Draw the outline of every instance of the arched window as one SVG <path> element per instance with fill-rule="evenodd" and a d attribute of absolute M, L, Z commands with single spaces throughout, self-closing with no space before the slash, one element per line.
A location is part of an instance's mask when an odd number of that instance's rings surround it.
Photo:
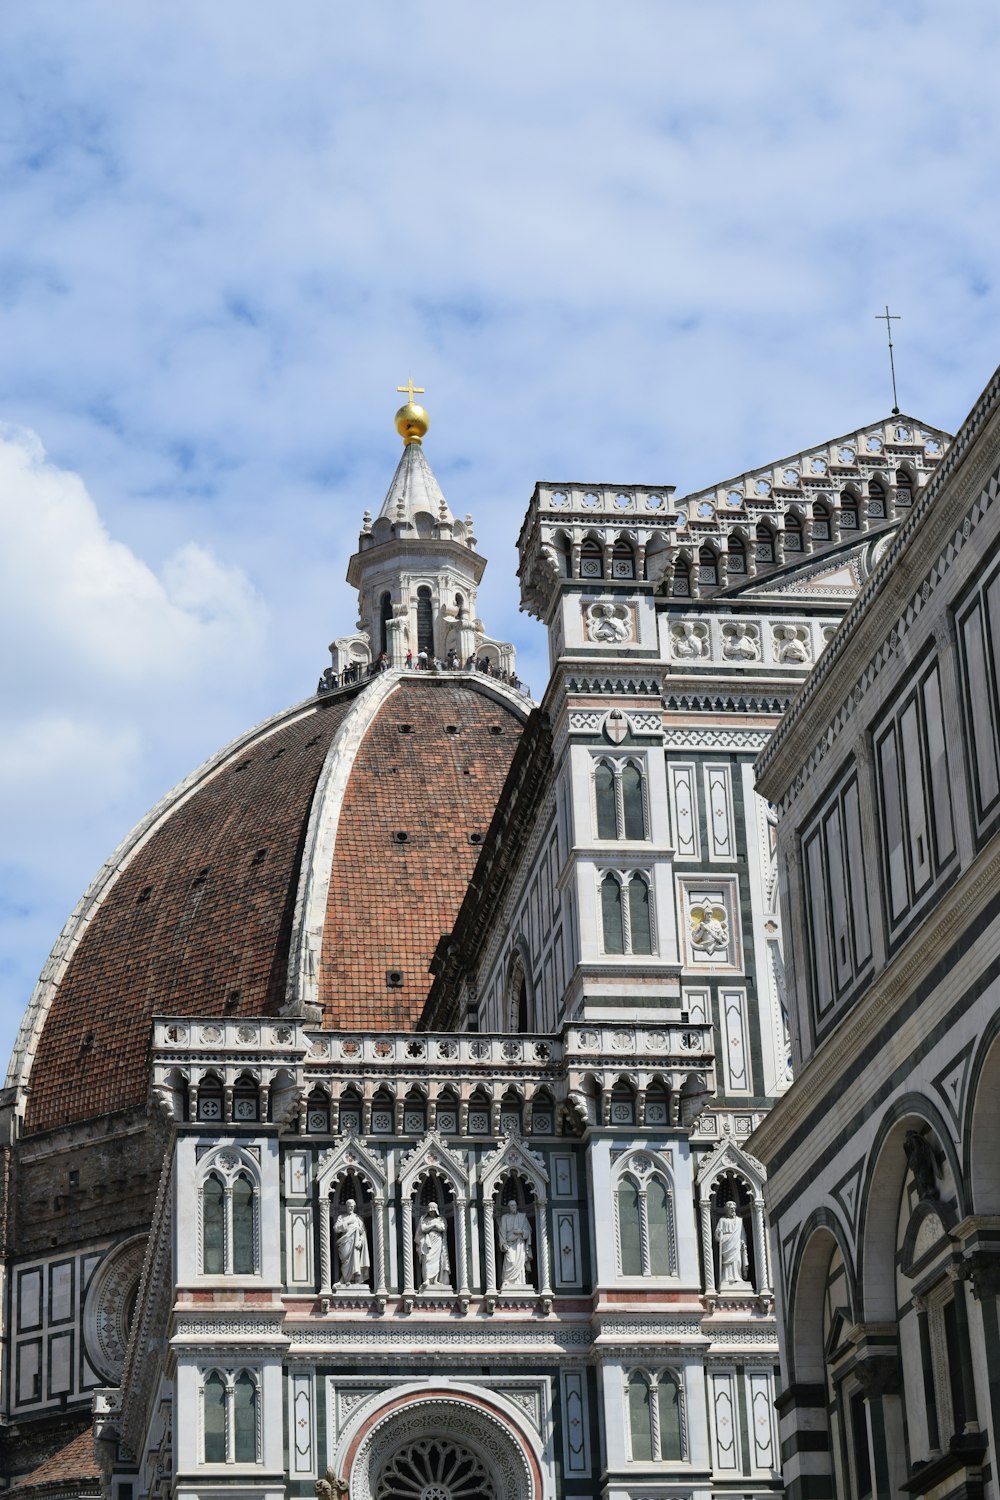
<path fill-rule="evenodd" d="M 214 1372 L 205 1379 L 203 1394 L 204 1404 L 203 1424 L 204 1438 L 204 1462 L 209 1463 L 223 1463 L 227 1462 L 226 1404 L 226 1384 L 221 1374 Z"/>
<path fill-rule="evenodd" d="M 912 505 L 913 497 L 913 477 L 907 470 L 902 468 L 897 471 L 895 478 L 896 490 L 896 502 L 897 508 L 908 508 Z"/>
<path fill-rule="evenodd" d="M 850 491 L 846 490 L 841 493 L 840 500 L 840 526 L 841 532 L 854 531 L 859 529 L 858 518 L 858 506 L 857 497 Z"/>
<path fill-rule="evenodd" d="M 253 1274 L 255 1269 L 254 1222 L 254 1189 L 248 1177 L 242 1172 L 236 1179 L 232 1186 L 233 1274 Z"/>
<path fill-rule="evenodd" d="M 801 552 L 803 548 L 803 541 L 801 519 L 793 512 L 789 511 L 785 514 L 784 523 L 784 544 L 785 552 Z"/>
<path fill-rule="evenodd" d="M 672 596 L 688 598 L 692 595 L 690 569 L 687 559 L 678 558 L 675 563 L 672 580 L 671 589 Z"/>
<path fill-rule="evenodd" d="M 746 560 L 746 548 L 742 538 L 737 535 L 731 535 L 728 541 L 728 573 L 731 577 L 745 575 L 747 571 Z"/>
<path fill-rule="evenodd" d="M 640 769 L 632 762 L 627 762 L 622 769 L 621 778 L 621 785 L 623 809 L 624 835 L 626 839 L 642 839 L 646 837 L 643 797 L 642 775 Z"/>
<path fill-rule="evenodd" d="M 884 518 L 886 514 L 886 492 L 883 484 L 878 478 L 873 478 L 869 483 L 868 513 L 871 518 L 876 519 Z"/>
<path fill-rule="evenodd" d="M 526 976 L 522 967 L 517 995 L 517 1031 L 521 1034 L 527 1033 L 528 1027 L 528 1000 Z"/>
<path fill-rule="evenodd" d="M 702 547 L 699 551 L 699 580 L 703 585 L 715 586 L 718 582 L 718 561 L 715 553 L 710 547 Z"/>
<path fill-rule="evenodd" d="M 617 838 L 617 819 L 615 777 L 612 767 L 606 761 L 600 761 L 595 769 L 595 792 L 597 819 L 597 838 L 612 839 Z"/>
<path fill-rule="evenodd" d="M 234 1387 L 234 1458 L 236 1462 L 254 1462 L 257 1456 L 256 1421 L 257 1391 L 255 1382 L 249 1373 L 243 1371 L 237 1376 Z"/>
<path fill-rule="evenodd" d="M 628 1378 L 628 1399 L 631 1446 L 631 1457 L 633 1462 L 651 1462 L 654 1456 L 651 1390 L 649 1379 L 641 1372 L 635 1372 Z"/>
<path fill-rule="evenodd" d="M 379 639 L 381 652 L 388 654 L 388 638 L 387 625 L 392 616 L 392 604 L 390 592 L 385 592 L 381 595 L 380 604 L 380 632 Z"/>
<path fill-rule="evenodd" d="M 225 1239 L 225 1218 L 224 1205 L 225 1191 L 222 1181 L 213 1173 L 208 1176 L 203 1187 L 202 1202 L 203 1272 L 209 1275 L 224 1275 Z"/>
<path fill-rule="evenodd" d="M 604 945 L 604 951 L 609 954 L 623 954 L 625 950 L 625 941 L 621 885 L 616 875 L 608 873 L 601 882 L 601 899 Z"/>
<path fill-rule="evenodd" d="M 632 1178 L 625 1176 L 620 1181 L 617 1193 L 619 1240 L 621 1271 L 625 1276 L 638 1276 L 643 1274 L 640 1216 L 640 1195 L 638 1186 Z"/>
<path fill-rule="evenodd" d="M 829 509 L 823 501 L 817 501 L 814 505 L 811 532 L 813 539 L 819 541 L 827 541 L 831 539 L 831 522 Z"/>
<path fill-rule="evenodd" d="M 646 828 L 642 766 L 634 761 L 611 760 L 603 759 L 596 764 L 594 775 L 595 803 L 598 838 L 643 840 L 647 837 Z"/>
<path fill-rule="evenodd" d="M 629 907 L 630 947 L 632 953 L 645 955 L 652 953 L 652 939 L 649 900 L 649 888 L 644 878 L 637 873 L 630 878 L 628 889 Z"/>
<path fill-rule="evenodd" d="M 330 1129 L 330 1120 L 329 1099 L 322 1090 L 316 1089 L 310 1094 L 307 1102 L 306 1119 L 306 1129 L 312 1133 L 328 1133 Z"/>
<path fill-rule="evenodd" d="M 598 542 L 591 538 L 589 538 L 582 543 L 580 550 L 580 578 L 590 579 L 603 577 L 603 550 Z"/>
<path fill-rule="evenodd" d="M 430 587 L 423 585 L 417 589 L 417 649 L 426 653 L 429 659 L 435 656 L 434 645 L 432 597 Z"/>
<path fill-rule="evenodd" d="M 614 545 L 612 560 L 612 577 L 616 579 L 633 579 L 635 575 L 634 555 L 631 547 L 627 541 L 619 540 Z"/>
<path fill-rule="evenodd" d="M 607 871 L 602 878 L 600 888 L 601 911 L 605 954 L 618 954 L 651 955 L 655 950 L 650 895 L 651 890 L 649 874 L 642 872 Z"/>
<path fill-rule="evenodd" d="M 755 548 L 756 560 L 758 564 L 764 563 L 769 564 L 775 562 L 775 540 L 773 531 L 766 523 L 762 522 L 756 527 L 755 538 Z"/>
<path fill-rule="evenodd" d="M 231 1372 L 228 1379 L 216 1369 L 206 1376 L 203 1386 L 203 1440 L 204 1462 L 213 1464 L 254 1463 L 258 1462 L 259 1392 L 256 1376 L 247 1370 L 240 1370 L 233 1379 Z"/>
<path fill-rule="evenodd" d="M 667 1176 L 645 1152 L 626 1160 L 618 1177 L 615 1193 L 618 1241 L 618 1261 L 621 1276 L 672 1276 L 676 1267 L 675 1232 L 672 1189 Z"/>
<path fill-rule="evenodd" d="M 684 1456 L 683 1431 L 683 1407 L 680 1381 L 672 1370 L 651 1371 L 632 1371 L 628 1377 L 627 1386 L 631 1456 L 632 1462 L 648 1462 L 656 1460 L 681 1460 Z"/>
<path fill-rule="evenodd" d="M 259 1270 L 259 1237 L 258 1204 L 255 1182 L 246 1166 L 237 1160 L 221 1157 L 221 1165 L 210 1167 L 201 1186 L 201 1271 L 203 1275 L 256 1275 Z"/>
<path fill-rule="evenodd" d="M 669 1275 L 671 1271 L 672 1241 L 671 1206 L 667 1183 L 661 1177 L 654 1177 L 649 1180 L 646 1191 L 646 1202 L 648 1229 L 648 1253 L 650 1275 Z"/>
<path fill-rule="evenodd" d="M 659 1458 L 666 1460 L 683 1458 L 681 1393 L 678 1378 L 671 1372 L 661 1372 L 657 1384 L 657 1412 L 659 1432 Z"/>

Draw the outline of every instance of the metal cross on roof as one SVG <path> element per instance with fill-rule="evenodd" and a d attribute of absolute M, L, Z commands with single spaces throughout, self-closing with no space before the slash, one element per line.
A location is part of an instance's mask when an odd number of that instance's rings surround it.
<path fill-rule="evenodd" d="M 410 375 L 406 385 L 397 387 L 397 392 L 406 394 L 408 398 L 408 402 L 412 404 L 414 394 L 425 394 L 425 388 L 415 387 Z"/>
<path fill-rule="evenodd" d="M 888 347 L 889 351 L 893 396 L 893 402 L 892 415 L 898 415 L 899 413 L 894 366 L 893 345 L 891 335 L 891 321 L 901 321 L 901 315 L 892 315 L 889 311 L 888 304 L 886 304 L 884 314 L 875 316 L 877 321 L 885 321 L 887 325 Z"/>

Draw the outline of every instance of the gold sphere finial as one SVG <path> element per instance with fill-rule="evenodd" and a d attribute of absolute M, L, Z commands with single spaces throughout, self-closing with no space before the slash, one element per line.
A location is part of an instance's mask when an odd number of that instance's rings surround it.
<path fill-rule="evenodd" d="M 427 412 L 421 405 L 414 403 L 413 398 L 415 394 L 424 394 L 424 388 L 415 387 L 410 376 L 406 385 L 397 387 L 397 391 L 408 395 L 408 400 L 396 413 L 395 424 L 406 445 L 413 443 L 420 444 L 429 426 L 429 418 Z"/>

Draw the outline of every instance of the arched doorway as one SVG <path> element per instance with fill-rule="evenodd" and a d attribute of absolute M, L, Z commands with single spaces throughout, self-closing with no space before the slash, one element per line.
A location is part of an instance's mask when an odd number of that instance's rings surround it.
<path fill-rule="evenodd" d="M 433 611 L 431 589 L 423 584 L 417 591 L 417 625 L 418 653 L 422 651 L 427 653 L 428 658 L 433 658 L 434 653 Z"/>
<path fill-rule="evenodd" d="M 423 1395 L 399 1394 L 378 1410 L 360 1415 L 356 1426 L 345 1434 L 344 1450 L 336 1469 L 347 1479 L 352 1500 L 542 1500 L 542 1476 L 537 1456 L 519 1425 L 488 1394 L 441 1390 Z"/>

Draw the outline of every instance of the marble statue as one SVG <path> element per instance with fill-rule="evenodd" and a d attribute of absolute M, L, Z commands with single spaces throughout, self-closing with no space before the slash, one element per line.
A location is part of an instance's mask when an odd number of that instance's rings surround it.
<path fill-rule="evenodd" d="M 447 1242 L 447 1225 L 435 1201 L 431 1201 L 418 1222 L 415 1237 L 415 1244 L 421 1267 L 421 1290 L 439 1287 L 451 1289 L 451 1270 Z"/>
<path fill-rule="evenodd" d="M 334 1237 L 340 1272 L 340 1285 L 351 1285 L 361 1283 L 368 1284 L 370 1272 L 370 1259 L 364 1222 L 356 1212 L 356 1202 L 353 1198 L 346 1201 L 346 1211 L 339 1214 L 334 1224 Z"/>
<path fill-rule="evenodd" d="M 505 1210 L 498 1223 L 498 1241 L 503 1257 L 501 1272 L 501 1288 L 522 1288 L 527 1286 L 531 1259 L 531 1234 L 529 1221 L 525 1213 L 520 1210 L 515 1199 L 510 1199 L 505 1206 Z"/>
<path fill-rule="evenodd" d="M 716 1224 L 715 1239 L 719 1247 L 719 1284 L 722 1289 L 728 1286 L 746 1287 L 747 1283 L 748 1261 L 745 1232 L 742 1220 L 737 1213 L 737 1205 L 733 1200 L 724 1204 L 723 1213 Z"/>

